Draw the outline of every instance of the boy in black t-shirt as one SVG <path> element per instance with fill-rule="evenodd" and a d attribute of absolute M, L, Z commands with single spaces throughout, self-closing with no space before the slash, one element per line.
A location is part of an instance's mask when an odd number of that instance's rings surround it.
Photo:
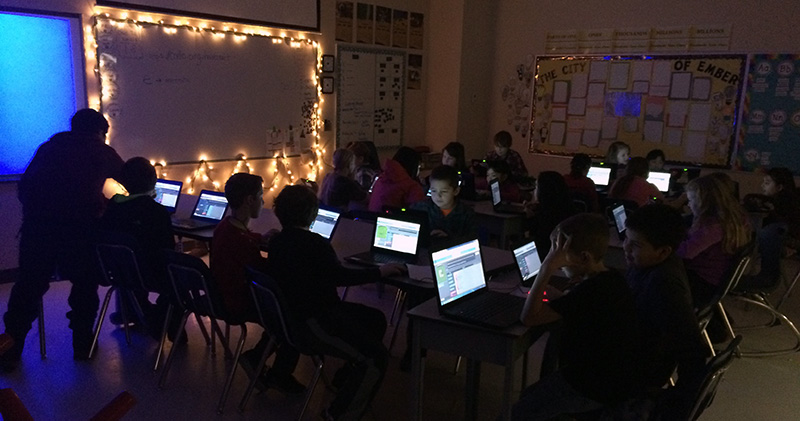
<path fill-rule="evenodd" d="M 546 420 L 562 414 L 571 414 L 593 411 L 625 400 L 639 383 L 639 368 L 636 351 L 639 342 L 635 330 L 635 309 L 632 295 L 621 275 L 606 268 L 603 261 L 608 245 L 609 235 L 606 220 L 600 215 L 584 213 L 570 217 L 558 225 L 551 235 L 552 246 L 529 293 L 521 317 L 523 323 L 530 326 L 541 325 L 561 320 L 563 324 L 559 354 L 559 369 L 523 391 L 520 400 L 513 408 L 512 420 Z M 562 296 L 543 302 L 544 292 L 552 277 L 560 267 L 575 285 Z"/>

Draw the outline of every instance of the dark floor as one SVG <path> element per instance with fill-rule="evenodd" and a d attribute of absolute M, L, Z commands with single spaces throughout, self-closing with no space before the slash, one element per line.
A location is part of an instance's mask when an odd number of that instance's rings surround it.
<path fill-rule="evenodd" d="M 72 360 L 70 333 L 65 316 L 69 282 L 54 283 L 45 297 L 46 321 L 47 359 L 40 359 L 37 330 L 35 326 L 28 338 L 21 367 L 13 374 L 0 377 L 0 386 L 13 388 L 37 420 L 86 420 L 121 391 L 126 390 L 136 396 L 138 403 L 125 418 L 133 420 L 204 419 L 214 420 L 267 418 L 285 420 L 296 418 L 303 397 L 287 397 L 273 390 L 254 395 L 243 414 L 236 407 L 246 388 L 246 375 L 238 370 L 223 416 L 217 416 L 215 409 L 230 362 L 225 360 L 221 352 L 212 358 L 194 320 L 188 325 L 189 346 L 180 350 L 164 389 L 157 390 L 158 373 L 151 371 L 158 343 L 143 334 L 135 333 L 131 347 L 126 344 L 124 332 L 106 323 L 100 336 L 100 350 L 92 362 L 76 362 Z M 800 359 L 797 354 L 781 357 L 736 359 L 720 385 L 715 401 L 702 418 L 708 420 L 730 420 L 749 419 L 782 420 L 800 419 Z M 432 352 L 429 356 L 425 375 L 424 420 L 449 420 L 463 418 L 464 367 L 456 376 L 453 372 L 455 356 Z M 397 367 L 404 348 L 404 319 L 386 378 L 367 416 L 367 420 L 408 420 L 412 377 Z M 499 411 L 503 370 L 485 363 L 481 386 L 480 419 L 494 420 Z M 790 337 L 784 327 L 745 332 L 744 349 L 763 349 L 787 343 Z M 395 290 L 388 286 L 380 298 L 374 285 L 351 289 L 348 299 L 380 307 L 389 315 Z M 316 419 L 333 396 L 320 381 L 305 419 Z M 743 323 L 758 320 L 758 310 L 727 302 L 727 307 L 737 322 Z M 800 294 L 795 294 L 782 308 L 795 320 L 800 320 Z M 528 378 L 535 381 L 543 340 L 531 348 L 532 368 Z M 295 374 L 302 383 L 311 378 L 310 359 L 303 357 Z M 0 311 L 5 312 L 10 284 L 0 285 Z M 246 347 L 251 347 L 260 336 L 260 328 L 251 324 Z M 327 361 L 326 374 L 330 378 L 340 362 L 332 359 Z M 390 326 L 386 340 L 387 345 L 392 331 Z"/>

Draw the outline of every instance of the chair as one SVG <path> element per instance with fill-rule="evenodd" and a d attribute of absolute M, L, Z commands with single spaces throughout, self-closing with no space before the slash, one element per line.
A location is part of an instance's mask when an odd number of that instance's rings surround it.
<path fill-rule="evenodd" d="M 754 240 L 740 248 L 733 260 L 731 267 L 727 270 L 710 301 L 702 308 L 697 309 L 696 314 L 701 332 L 711 351 L 712 355 L 716 354 L 706 329 L 715 312 L 723 319 L 723 322 L 731 334 L 731 337 L 735 336 L 724 308 L 721 301 L 738 282 L 746 270 L 750 262 L 756 243 Z"/>
<path fill-rule="evenodd" d="M 742 339 L 742 336 L 735 336 L 724 351 L 713 357 L 711 359 L 706 366 L 702 381 L 696 390 L 694 403 L 688 418 L 690 420 L 697 420 L 706 408 L 712 404 L 716 393 L 716 389 L 725 373 L 732 363 L 734 353 Z"/>
<path fill-rule="evenodd" d="M 229 324 L 239 326 L 241 330 L 236 349 L 233 355 L 233 365 L 228 374 L 218 405 L 217 412 L 222 413 L 238 364 L 240 355 L 247 336 L 246 322 L 242 320 L 235 320 L 225 313 L 217 294 L 213 277 L 209 268 L 201 259 L 194 256 L 165 249 L 168 273 L 173 287 L 174 298 L 167 315 L 162 333 L 160 346 L 158 351 L 160 356 L 165 343 L 169 319 L 173 308 L 177 308 L 182 313 L 177 333 L 174 339 L 174 344 L 180 343 L 189 315 L 193 313 L 197 316 L 211 317 L 212 345 L 214 342 L 214 333 L 218 334 L 227 356 L 231 355 L 227 345 L 227 340 L 215 320 L 223 320 Z M 162 370 L 158 385 L 159 389 L 163 388 L 178 346 L 173 345 Z"/>
<path fill-rule="evenodd" d="M 757 238 L 759 250 L 761 257 L 761 271 L 757 276 L 750 278 L 742 278 L 740 284 L 732 289 L 729 294 L 732 299 L 754 305 L 765 310 L 772 316 L 772 320 L 769 324 L 762 326 L 737 326 L 738 330 L 744 330 L 756 327 L 771 327 L 782 322 L 789 328 L 796 340 L 793 347 L 771 351 L 757 351 L 741 352 L 740 356 L 751 357 L 763 357 L 783 355 L 800 351 L 800 332 L 792 321 L 768 300 L 767 296 L 777 288 L 781 282 L 781 254 L 786 236 L 785 226 L 778 224 L 771 224 L 760 230 Z"/>
<path fill-rule="evenodd" d="M 144 321 L 145 319 L 142 308 L 133 291 L 140 288 L 147 290 L 146 284 L 144 283 L 135 252 L 139 248 L 135 238 L 127 234 L 118 232 L 104 231 L 99 234 L 99 241 L 96 245 L 96 252 L 105 283 L 110 286 L 105 296 L 98 320 L 89 354 L 90 360 L 96 349 L 97 342 L 112 294 L 116 292 L 125 294 L 133 305 L 139 319 Z M 122 305 L 121 310 L 127 342 L 129 346 L 131 343 L 126 306 Z"/>
<path fill-rule="evenodd" d="M 302 354 L 310 356 L 314 362 L 315 370 L 310 383 L 307 387 L 302 408 L 297 419 L 302 419 L 314 390 L 321 374 L 324 362 L 322 354 L 313 349 L 304 339 L 309 334 L 305 334 L 305 325 L 293 317 L 288 309 L 285 298 L 277 282 L 267 275 L 248 267 L 247 274 L 251 290 L 259 316 L 261 324 L 271 336 L 269 343 L 261 357 L 258 367 L 264 366 L 268 357 L 276 348 L 278 344 L 285 344 L 294 348 Z M 239 410 L 243 411 L 252 393 L 258 378 L 254 376 L 249 385 L 247 391 L 239 406 Z"/>

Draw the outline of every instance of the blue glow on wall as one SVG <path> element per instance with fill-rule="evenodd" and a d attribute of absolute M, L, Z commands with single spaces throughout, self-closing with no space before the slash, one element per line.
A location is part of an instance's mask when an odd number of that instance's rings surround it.
<path fill-rule="evenodd" d="M 39 145 L 57 132 L 69 130 L 69 119 L 77 109 L 75 79 L 76 73 L 73 50 L 81 47 L 72 45 L 70 20 L 66 18 L 5 13 L 0 14 L 0 176 L 19 174 L 23 172 Z"/>

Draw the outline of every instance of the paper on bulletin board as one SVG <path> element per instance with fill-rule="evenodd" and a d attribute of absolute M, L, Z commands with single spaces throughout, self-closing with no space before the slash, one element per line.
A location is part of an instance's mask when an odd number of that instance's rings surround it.
<path fill-rule="evenodd" d="M 353 42 L 354 12 L 354 2 L 350 1 L 337 1 L 336 6 L 336 22 L 335 37 L 336 41 Z"/>
<path fill-rule="evenodd" d="M 374 43 L 377 45 L 390 46 L 391 39 L 392 9 L 387 7 L 380 6 L 376 6 L 375 15 L 375 30 Z"/>
<path fill-rule="evenodd" d="M 683 56 L 562 57 L 546 56 L 537 58 L 531 151 L 568 155 L 575 152 L 566 146 L 574 144 L 574 135 L 579 139 L 579 151 L 595 156 L 604 156 L 609 141 L 622 141 L 631 145 L 631 156 L 643 156 L 654 147 L 664 150 L 669 160 L 712 166 L 727 166 L 730 161 L 736 100 L 743 84 L 744 55 L 687 55 Z M 569 132 L 590 132 L 570 135 L 564 133 L 565 141 L 546 139 L 547 135 L 562 134 L 565 121 Z M 551 126 L 555 120 L 554 116 L 564 118 L 554 132 Z M 565 116 L 555 111 L 565 105 L 568 111 Z M 595 131 L 602 140 L 595 142 Z"/>
<path fill-rule="evenodd" d="M 750 56 L 749 73 L 746 90 L 746 96 L 737 138 L 737 151 L 734 164 L 735 168 L 746 170 L 756 170 L 761 168 L 782 167 L 788 168 L 795 174 L 800 174 L 800 54 L 758 54 Z M 722 103 L 727 104 L 729 98 L 723 94 Z"/>
<path fill-rule="evenodd" d="M 370 4 L 358 3 L 356 17 L 357 15 L 356 38 L 356 42 L 371 44 L 373 43 L 373 32 L 374 22 L 373 15 L 375 6 Z"/>

